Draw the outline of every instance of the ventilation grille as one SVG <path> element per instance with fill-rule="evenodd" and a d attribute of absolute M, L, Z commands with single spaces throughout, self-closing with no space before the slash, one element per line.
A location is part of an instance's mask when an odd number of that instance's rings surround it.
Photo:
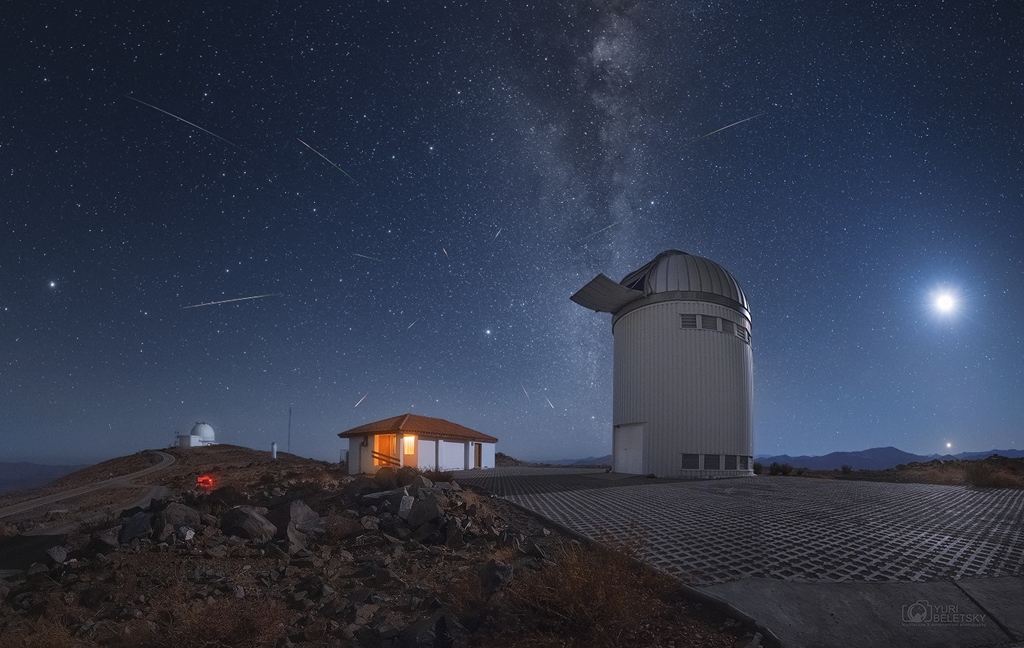
<path fill-rule="evenodd" d="M 720 332 L 738 337 L 748 344 L 750 344 L 750 337 L 746 328 L 742 325 L 731 320 L 708 315 L 700 315 L 700 326 L 698 327 L 698 314 L 680 314 L 680 327 L 683 329 L 695 329 L 720 331 Z M 721 324 L 719 327 L 719 320 Z"/>
<path fill-rule="evenodd" d="M 749 465 L 749 458 L 746 456 L 739 456 L 739 468 L 742 470 L 749 470 L 750 466 Z"/>
<path fill-rule="evenodd" d="M 726 455 L 725 458 L 724 469 L 729 470 L 737 470 L 737 456 L 733 455 Z"/>
<path fill-rule="evenodd" d="M 714 454 L 714 455 L 706 454 L 708 455 L 704 455 L 704 470 L 721 470 L 721 455 Z"/>

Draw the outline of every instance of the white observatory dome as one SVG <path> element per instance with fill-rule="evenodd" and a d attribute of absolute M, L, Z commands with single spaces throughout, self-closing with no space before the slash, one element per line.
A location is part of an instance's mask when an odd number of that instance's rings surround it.
<path fill-rule="evenodd" d="M 190 432 L 191 436 L 199 436 L 204 443 L 210 443 L 214 442 L 214 431 L 211 425 L 204 422 L 197 422 Z"/>
<path fill-rule="evenodd" d="M 593 311 L 611 313 L 613 341 L 613 384 L 612 425 L 613 470 L 621 473 L 694 478 L 736 477 L 753 474 L 752 363 L 750 312 L 746 296 L 733 275 L 715 261 L 669 249 L 617 282 L 600 273 L 572 296 L 571 300 Z"/>
<path fill-rule="evenodd" d="M 739 306 L 749 317 L 749 307 L 745 294 L 731 273 L 714 261 L 676 250 L 669 250 L 659 254 L 646 265 L 626 275 L 620 283 L 624 287 L 643 292 L 644 297 L 659 293 L 675 292 L 700 293 L 701 301 L 727 301 L 734 302 L 722 304 L 734 307 Z M 724 298 L 726 300 L 708 299 L 709 295 Z"/>

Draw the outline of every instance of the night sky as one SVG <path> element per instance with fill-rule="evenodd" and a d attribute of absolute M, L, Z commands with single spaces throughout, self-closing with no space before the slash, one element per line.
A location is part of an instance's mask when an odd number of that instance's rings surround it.
<path fill-rule="evenodd" d="M 1024 55 L 1020 42 L 1021 8 L 1015 0 L 991 2 L 497 2 L 13 2 L 4 10 L 0 53 L 0 460 L 82 463 L 168 445 L 197 421 L 212 423 L 220 442 L 285 450 L 292 406 L 292 452 L 337 461 L 343 429 L 407 412 L 445 418 L 501 438 L 497 449 L 528 460 L 596 456 L 611 452 L 611 316 L 587 311 L 567 298 L 600 271 L 617 280 L 668 248 L 708 257 L 733 272 L 747 293 L 753 317 L 755 453 L 815 454 L 890 445 L 918 453 L 1021 447 L 1024 412 L 1024 137 Z M 943 290 L 956 301 L 948 313 L 934 305 Z"/>

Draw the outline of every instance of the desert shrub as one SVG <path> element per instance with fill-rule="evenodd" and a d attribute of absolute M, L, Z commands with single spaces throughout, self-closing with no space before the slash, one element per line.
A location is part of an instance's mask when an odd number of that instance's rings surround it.
<path fill-rule="evenodd" d="M 403 466 L 399 468 L 398 467 L 396 475 L 397 476 L 398 486 L 406 486 L 412 484 L 419 471 L 416 468 L 409 466 Z"/>
<path fill-rule="evenodd" d="M 448 471 L 426 470 L 422 471 L 422 475 L 431 481 L 436 483 L 439 482 L 449 482 L 454 480 L 454 474 Z"/>
<path fill-rule="evenodd" d="M 803 476 L 805 472 L 805 468 L 799 467 L 795 469 L 795 474 L 798 476 Z"/>
<path fill-rule="evenodd" d="M 968 483 L 975 486 L 987 488 L 1022 488 L 1022 480 L 1007 469 L 987 461 L 975 461 L 967 464 L 964 469 L 965 478 Z"/>
<path fill-rule="evenodd" d="M 679 587 L 670 577 L 637 565 L 635 558 L 639 547 L 633 542 L 587 547 L 575 542 L 562 544 L 554 557 L 555 564 L 540 571 L 517 571 L 504 589 L 502 597 L 492 597 L 473 570 L 468 570 L 461 583 L 449 589 L 450 593 L 461 594 L 462 600 L 455 603 L 456 614 L 479 614 L 484 620 L 484 634 L 489 635 L 480 645 L 517 647 L 566 646 L 586 646 L 594 648 L 617 646 L 651 645 L 661 621 L 673 612 L 667 597 Z"/>
<path fill-rule="evenodd" d="M 754 474 L 759 475 L 763 473 L 764 469 L 764 465 L 760 462 L 753 462 L 753 470 Z"/>
<path fill-rule="evenodd" d="M 841 470 L 842 474 L 847 475 L 851 474 L 853 469 L 852 470 L 852 466 L 845 464 L 841 466 Z"/>
<path fill-rule="evenodd" d="M 769 475 L 780 475 L 787 476 L 791 474 L 793 470 L 792 466 L 788 464 L 781 464 L 777 462 L 773 462 L 769 467 Z"/>

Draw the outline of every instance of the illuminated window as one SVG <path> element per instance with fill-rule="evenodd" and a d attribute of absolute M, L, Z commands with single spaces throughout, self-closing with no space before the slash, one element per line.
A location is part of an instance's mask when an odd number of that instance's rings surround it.
<path fill-rule="evenodd" d="M 412 436 L 404 436 L 404 454 L 409 455 L 415 454 L 415 446 L 416 438 Z"/>

